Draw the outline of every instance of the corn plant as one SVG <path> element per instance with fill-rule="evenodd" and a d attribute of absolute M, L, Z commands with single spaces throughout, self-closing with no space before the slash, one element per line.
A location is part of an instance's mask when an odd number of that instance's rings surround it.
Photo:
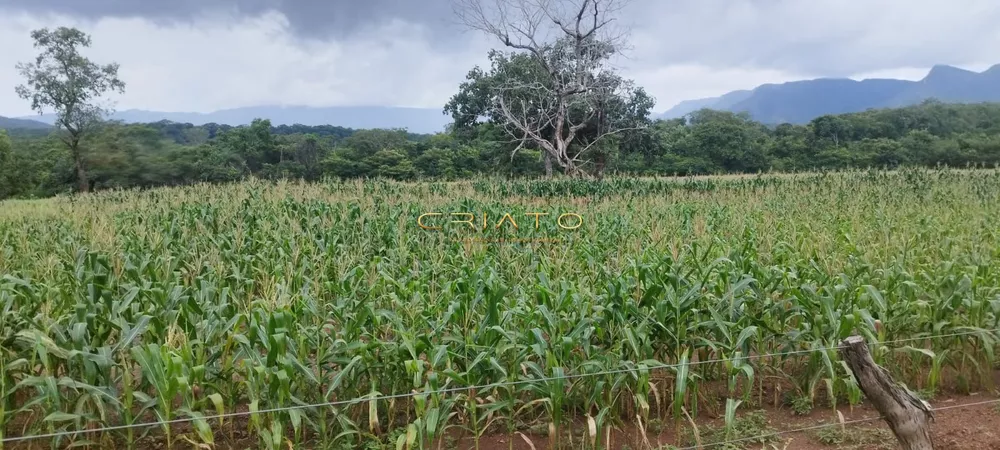
<path fill-rule="evenodd" d="M 484 436 L 503 434 L 510 445 L 531 433 L 547 434 L 552 445 L 603 448 L 621 428 L 638 430 L 630 439 L 644 446 L 652 424 L 672 418 L 679 429 L 710 413 L 724 417 L 730 434 L 756 393 L 762 404 L 765 384 L 792 385 L 800 407 L 818 402 L 858 404 L 863 394 L 833 347 L 852 334 L 867 338 L 876 362 L 919 391 L 988 389 L 995 371 L 1000 323 L 1000 234 L 994 222 L 1000 211 L 1000 170 L 941 168 L 735 177 L 480 180 L 443 183 L 407 183 L 385 180 L 304 182 L 251 180 L 225 185 L 204 184 L 0 204 L 0 432 L 13 436 L 65 432 L 48 445 L 140 448 L 161 435 L 169 445 L 209 447 L 221 437 L 236 439 L 241 421 L 207 416 L 247 411 L 250 431 L 262 448 L 444 447 L 455 437 L 471 438 L 475 447 Z M 179 434 L 168 425 L 83 434 L 98 427 L 187 419 L 192 431 Z M 420 228 L 415 220 L 425 213 L 439 213 L 439 231 Z M 567 212 L 583 217 L 581 227 L 567 231 L 556 220 Z M 452 223 L 453 214 L 473 214 L 474 226 Z M 519 226 L 495 226 L 508 213 Z"/>

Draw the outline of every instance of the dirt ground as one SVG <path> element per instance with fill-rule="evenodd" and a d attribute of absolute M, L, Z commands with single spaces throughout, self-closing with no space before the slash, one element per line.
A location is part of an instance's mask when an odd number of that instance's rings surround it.
<path fill-rule="evenodd" d="M 793 415 L 789 409 L 765 409 L 769 425 L 779 432 L 812 427 L 831 426 L 800 432 L 784 433 L 778 436 L 776 441 L 764 445 L 747 443 L 739 448 L 777 450 L 884 449 L 895 449 L 899 447 L 884 421 L 875 419 L 880 415 L 867 404 L 863 404 L 852 411 L 848 408 L 838 408 L 847 423 L 844 443 L 823 443 L 818 435 L 821 429 L 840 430 L 838 414 L 830 408 L 818 408 L 806 416 Z M 998 400 L 996 396 L 979 394 L 936 399 L 931 402 L 933 408 L 947 407 L 952 408 L 936 412 L 933 433 L 936 450 L 959 450 L 1000 449 L 1000 402 L 975 405 L 980 402 Z M 512 448 L 516 450 L 548 449 L 548 436 L 537 435 L 529 436 L 533 443 L 529 445 L 521 435 L 515 435 L 511 448 L 509 436 L 485 436 L 480 442 L 479 450 L 498 450 Z M 640 450 L 645 447 L 632 431 L 613 435 L 611 448 Z M 656 435 L 651 433 L 648 438 L 652 448 L 668 448 L 671 444 L 685 449 L 689 442 L 678 443 L 675 432 L 671 430 Z M 702 439 L 703 448 L 722 449 L 721 445 L 710 446 L 714 441 Z M 698 420 L 699 427 L 706 425 L 720 425 L 719 421 L 707 420 Z M 463 442 L 462 449 L 473 449 L 471 442 Z M 864 420 L 870 418 L 874 420 L 851 424 L 852 420 Z M 573 448 L 565 443 L 564 448 Z M 961 405 L 974 405 L 957 408 Z"/>

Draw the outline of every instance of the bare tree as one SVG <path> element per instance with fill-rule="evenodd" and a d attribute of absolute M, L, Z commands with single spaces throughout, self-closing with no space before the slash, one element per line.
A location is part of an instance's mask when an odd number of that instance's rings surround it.
<path fill-rule="evenodd" d="M 609 66 L 610 59 L 624 46 L 626 33 L 614 28 L 615 16 L 624 6 L 627 0 L 455 0 L 455 12 L 464 26 L 494 36 L 506 47 L 529 54 L 542 69 L 543 79 L 527 80 L 511 77 L 494 87 L 493 99 L 505 120 L 506 131 L 520 142 L 515 152 L 526 145 L 535 144 L 544 151 L 547 175 L 551 174 L 551 162 L 557 164 L 567 175 L 583 175 L 581 168 L 589 151 L 605 137 L 637 127 L 619 123 L 611 123 L 601 120 L 609 98 L 620 98 L 633 88 L 632 83 L 622 80 Z M 591 138 L 573 144 L 587 127 L 596 127 L 588 131 Z M 597 164 L 603 170 L 603 160 Z"/>

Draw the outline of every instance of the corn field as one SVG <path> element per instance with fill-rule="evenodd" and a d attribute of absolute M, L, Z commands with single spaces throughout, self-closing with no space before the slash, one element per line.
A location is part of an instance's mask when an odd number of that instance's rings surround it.
<path fill-rule="evenodd" d="M 772 401 L 775 385 L 786 386 L 781 396 L 817 408 L 859 403 L 863 396 L 833 347 L 856 333 L 873 343 L 909 340 L 903 344 L 872 347 L 876 360 L 913 389 L 967 391 L 992 385 L 1000 322 L 1000 170 L 922 169 L 736 178 L 476 181 L 407 183 L 374 180 L 324 183 L 260 182 L 123 191 L 0 204 L 0 430 L 4 438 L 57 433 L 47 439 L 5 444 L 19 448 L 145 448 L 153 437 L 169 448 L 212 447 L 241 434 L 254 438 L 261 448 L 446 448 L 457 435 L 476 449 L 482 436 L 545 430 L 553 447 L 604 448 L 610 435 L 661 421 L 684 426 L 690 416 L 716 410 L 729 423 L 743 411 Z M 81 433 L 88 429 L 179 419 L 187 423 Z M 455 214 L 473 214 L 475 226 L 451 222 Z M 213 416 L 238 412 L 242 418 Z"/>

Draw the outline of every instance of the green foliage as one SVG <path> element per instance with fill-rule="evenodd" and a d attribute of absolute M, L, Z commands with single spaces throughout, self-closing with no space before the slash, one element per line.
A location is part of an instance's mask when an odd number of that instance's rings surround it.
<path fill-rule="evenodd" d="M 10 140 L 5 130 L 0 130 L 0 199 L 10 197 L 14 193 L 16 180 L 15 173 L 16 168 L 14 164 L 14 158 Z"/>
<path fill-rule="evenodd" d="M 693 114 L 689 121 L 690 128 L 689 133 L 690 145 L 681 156 L 704 156 L 725 172 L 746 173 L 758 172 L 767 169 L 767 159 L 765 153 L 767 138 L 766 129 L 761 125 L 752 121 L 748 116 L 726 112 L 702 110 Z"/>
<path fill-rule="evenodd" d="M 595 41 L 584 44 L 582 48 L 574 50 L 575 40 L 564 38 L 543 47 L 538 53 L 491 51 L 488 56 L 490 63 L 488 71 L 477 66 L 468 73 L 458 91 L 443 108 L 454 120 L 455 133 L 466 136 L 474 135 L 485 126 L 489 133 L 502 132 L 501 141 L 507 144 L 495 147 L 499 157 L 509 158 L 524 147 L 546 153 L 565 170 L 572 171 L 574 163 L 566 159 L 580 160 L 593 163 L 595 174 L 602 175 L 607 168 L 607 160 L 615 155 L 621 147 L 638 146 L 643 128 L 649 124 L 648 116 L 655 101 L 641 88 L 636 88 L 630 80 L 623 79 L 603 64 L 610 54 L 609 44 Z M 578 78 L 584 79 L 587 87 L 571 86 L 565 83 Z M 624 139 L 625 143 L 607 141 L 612 138 Z M 570 148 L 559 147 L 564 140 Z M 576 126 L 570 133 L 571 124 Z"/>
<path fill-rule="evenodd" d="M 372 169 L 372 175 L 378 177 L 404 180 L 413 178 L 416 174 L 412 163 L 405 154 L 398 150 L 390 149 L 383 149 L 376 152 L 367 158 L 367 162 Z"/>
<path fill-rule="evenodd" d="M 147 433 L 167 438 L 175 448 L 219 442 L 247 430 L 262 448 L 363 448 L 370 443 L 411 448 L 442 448 L 450 435 L 515 434 L 534 424 L 579 449 L 577 423 L 587 425 L 586 438 L 598 443 L 624 421 L 652 430 L 725 410 L 725 423 L 702 434 L 702 443 L 758 435 L 771 427 L 746 406 L 764 403 L 762 382 L 793 386 L 800 397 L 857 402 L 861 397 L 832 346 L 856 333 L 873 342 L 915 339 L 902 346 L 872 346 L 874 359 L 913 390 L 988 387 L 1000 328 L 1000 237 L 994 222 L 1000 211 L 1000 170 L 907 169 L 903 170 L 693 179 L 517 180 L 490 178 L 450 183 L 396 182 L 384 179 L 306 183 L 252 179 L 220 186 L 206 184 L 1 203 L 0 213 L 0 341 L 0 426 L 6 433 L 33 434 L 144 422 L 156 417 L 192 419 L 190 426 L 111 431 L 86 437 L 98 446 L 151 447 Z M 431 211 L 485 213 L 493 221 L 508 212 L 518 219 L 520 229 L 422 231 L 415 223 L 418 215 Z M 554 218 L 564 212 L 581 213 L 585 224 L 575 232 L 559 229 Z M 546 243 L 469 243 L 461 237 L 547 239 Z M 267 412 L 271 408 L 352 400 L 352 404 Z M 219 412 L 254 411 L 243 420 L 203 418 Z M 412 392 L 408 399 L 370 400 L 377 395 Z M 109 142 L 140 129 L 106 130 Z M 375 160 L 398 161 L 403 151 L 385 151 Z M 545 211 L 537 231 L 525 212 Z M 55 446 L 82 445 L 82 435 L 66 437 Z M 198 152 L 233 155 L 206 143 Z M 138 151 L 156 153 L 153 142 Z"/>
<path fill-rule="evenodd" d="M 765 415 L 764 411 L 753 411 L 746 413 L 735 419 L 731 425 L 721 428 L 707 427 L 702 433 L 702 443 L 709 444 L 720 442 L 725 442 L 713 447 L 728 450 L 741 450 L 751 448 L 760 448 L 767 444 L 781 441 L 775 434 L 776 430 L 770 426 L 769 422 Z"/>
<path fill-rule="evenodd" d="M 453 155 L 454 151 L 448 149 L 436 148 L 431 148 L 423 153 L 415 159 L 414 164 L 415 168 L 421 172 L 424 176 L 435 178 L 445 178 L 452 179 L 456 177 L 457 171 Z"/>
<path fill-rule="evenodd" d="M 405 130 L 369 129 L 371 130 L 360 130 L 354 133 L 343 141 L 344 146 L 352 149 L 362 158 L 371 156 L 380 151 L 387 150 L 395 150 L 400 152 L 405 155 L 409 155 L 413 143 L 408 140 Z"/>
<path fill-rule="evenodd" d="M 17 64 L 17 69 L 26 80 L 26 84 L 16 86 L 16 92 L 21 98 L 30 101 L 32 109 L 41 114 L 50 108 L 56 113 L 56 126 L 67 135 L 66 142 L 74 161 L 78 189 L 86 193 L 90 188 L 84 156 L 79 144 L 82 138 L 101 122 L 108 110 L 99 104 L 101 97 L 108 92 L 124 92 L 125 84 L 118 77 L 118 65 L 114 63 L 101 66 L 81 55 L 79 50 L 91 46 L 91 40 L 88 35 L 74 28 L 60 27 L 54 30 L 43 28 L 31 32 L 31 37 L 40 53 L 34 62 Z"/>
<path fill-rule="evenodd" d="M 897 441 L 889 430 L 882 428 L 868 428 L 831 426 L 816 431 L 816 437 L 819 442 L 826 445 L 835 446 L 839 449 L 856 450 L 891 450 L 898 447 Z"/>
<path fill-rule="evenodd" d="M 60 27 L 54 30 L 44 28 L 30 32 L 35 47 L 42 51 L 32 63 L 19 63 L 17 67 L 27 84 L 17 86 L 16 90 L 19 96 L 31 102 L 31 108 L 42 114 L 46 108 L 53 108 L 57 115 L 57 124 L 68 129 L 72 134 L 74 129 L 85 127 L 99 120 L 104 111 L 93 101 L 109 91 L 124 91 L 124 83 L 117 78 L 118 64 L 99 66 L 78 53 L 81 48 L 91 47 L 90 36 L 74 28 Z"/>
<path fill-rule="evenodd" d="M 280 162 L 284 156 L 279 151 L 275 137 L 271 132 L 271 125 L 269 120 L 256 119 L 247 127 L 238 127 L 222 133 L 216 143 L 219 152 L 230 153 L 239 157 L 243 164 L 245 172 L 257 172 L 267 163 Z"/>
<path fill-rule="evenodd" d="M 322 163 L 325 171 L 334 176 L 342 178 L 358 178 L 370 176 L 372 171 L 370 164 L 353 149 L 349 148 L 343 148 L 332 151 L 328 157 Z"/>
<path fill-rule="evenodd" d="M 813 399 L 808 395 L 800 395 L 792 397 L 790 404 L 791 403 L 792 412 L 797 415 L 808 415 L 813 409 Z"/>
<path fill-rule="evenodd" d="M 380 178 L 457 180 L 489 175 L 526 178 L 544 174 L 542 151 L 525 147 L 512 154 L 515 145 L 501 127 L 489 121 L 433 135 L 416 136 L 401 130 L 352 130 L 333 127 L 275 126 L 259 119 L 250 125 L 241 127 L 168 123 L 138 124 L 103 123 L 80 141 L 83 165 L 89 168 L 88 177 L 95 189 L 149 187 L 207 182 L 232 182 L 252 176 L 267 179 Z M 1000 161 L 1000 105 L 949 105 L 929 103 L 906 108 L 822 117 L 805 126 L 785 124 L 770 128 L 730 112 L 698 111 L 688 119 L 659 120 L 638 134 L 622 134 L 593 148 L 600 151 L 608 173 L 653 176 L 684 176 L 765 171 L 793 172 L 872 167 L 992 167 Z M 0 197 L 48 197 L 72 190 L 75 161 L 56 135 L 12 134 L 7 186 Z"/>

